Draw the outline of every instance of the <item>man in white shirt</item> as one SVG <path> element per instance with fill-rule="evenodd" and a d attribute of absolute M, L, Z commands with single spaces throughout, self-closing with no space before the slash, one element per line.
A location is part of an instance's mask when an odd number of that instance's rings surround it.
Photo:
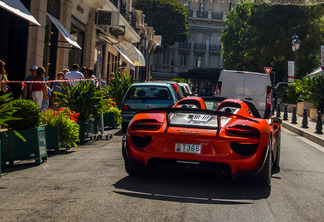
<path fill-rule="evenodd" d="M 77 70 L 79 70 L 79 66 L 78 64 L 74 64 L 72 67 L 72 71 L 68 72 L 65 74 L 65 78 L 63 78 L 67 80 L 78 79 L 84 79 L 84 75 L 80 72 Z M 72 85 L 75 86 L 81 81 L 72 81 L 68 83 Z"/>

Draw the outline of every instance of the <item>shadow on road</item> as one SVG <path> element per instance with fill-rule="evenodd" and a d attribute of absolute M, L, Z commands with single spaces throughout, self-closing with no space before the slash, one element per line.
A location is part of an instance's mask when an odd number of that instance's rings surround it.
<path fill-rule="evenodd" d="M 218 179 L 212 174 L 205 174 L 189 173 L 185 172 L 181 173 L 170 172 L 168 173 L 159 173 L 151 177 L 134 177 L 128 176 L 122 179 L 113 186 L 124 191 L 114 191 L 115 193 L 132 197 L 178 202 L 182 202 L 206 204 L 251 204 L 253 200 L 263 199 L 268 197 L 271 191 L 271 187 L 264 187 L 253 185 L 248 177 L 240 178 L 234 181 L 229 177 L 224 176 Z"/>

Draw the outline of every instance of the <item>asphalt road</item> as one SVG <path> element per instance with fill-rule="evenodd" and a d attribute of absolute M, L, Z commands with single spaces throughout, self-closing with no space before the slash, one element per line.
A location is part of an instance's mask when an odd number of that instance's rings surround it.
<path fill-rule="evenodd" d="M 272 178 L 272 185 L 269 189 L 251 184 L 249 178 L 243 178 L 233 181 L 227 176 L 217 179 L 214 174 L 191 171 L 183 171 L 177 172 L 166 170 L 152 177 L 144 178 L 129 177 L 125 172 L 121 152 L 121 134 L 117 133 L 111 141 L 97 141 L 78 148 L 73 148 L 59 155 L 50 156 L 47 162 L 37 166 L 32 163 L 21 163 L 5 169 L 0 180 L 0 221 L 133 221 L 250 221 L 324 221 L 324 148 L 317 145 L 283 128 L 282 135 L 282 151 L 280 172 L 275 173 Z"/>

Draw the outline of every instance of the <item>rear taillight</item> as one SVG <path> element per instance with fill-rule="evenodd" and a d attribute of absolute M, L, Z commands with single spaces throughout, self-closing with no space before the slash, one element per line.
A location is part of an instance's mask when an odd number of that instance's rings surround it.
<path fill-rule="evenodd" d="M 260 138 L 260 134 L 259 130 L 253 127 L 248 126 L 244 126 L 238 125 L 236 126 L 226 127 L 225 131 L 226 135 L 230 136 L 239 137 Z"/>
<path fill-rule="evenodd" d="M 178 92 L 178 86 L 176 84 L 172 84 L 173 87 L 176 92 Z"/>
<path fill-rule="evenodd" d="M 122 108 L 122 110 L 130 110 L 131 108 L 131 107 L 127 105 L 123 105 Z"/>
<path fill-rule="evenodd" d="M 267 89 L 266 106 L 267 108 L 271 108 L 272 101 L 271 97 L 272 93 L 271 87 L 268 86 Z"/>
<path fill-rule="evenodd" d="M 221 94 L 221 92 L 222 82 L 218 82 L 216 88 L 215 92 L 215 96 L 220 96 Z"/>
<path fill-rule="evenodd" d="M 157 130 L 162 126 L 162 122 L 158 122 L 157 120 L 151 119 L 143 119 L 141 120 L 137 120 L 133 123 L 132 128 L 132 130 L 145 130 L 152 131 Z"/>

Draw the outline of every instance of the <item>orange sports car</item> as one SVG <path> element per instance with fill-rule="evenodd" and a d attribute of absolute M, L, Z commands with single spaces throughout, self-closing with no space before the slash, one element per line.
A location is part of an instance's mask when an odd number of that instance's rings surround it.
<path fill-rule="evenodd" d="M 177 166 L 182 165 L 206 168 L 212 168 L 219 171 L 219 173 L 230 172 L 233 178 L 242 174 L 255 174 L 259 183 L 267 186 L 271 184 L 272 166 L 279 166 L 280 152 L 280 126 L 281 122 L 280 118 L 262 119 L 254 105 L 250 102 L 231 99 L 226 99 L 215 108 L 207 109 L 203 99 L 199 97 L 186 97 L 172 107 L 139 111 L 131 121 L 123 140 L 123 154 L 126 172 L 131 175 L 144 175 L 153 173 L 159 167 L 165 165 L 172 165 Z"/>

